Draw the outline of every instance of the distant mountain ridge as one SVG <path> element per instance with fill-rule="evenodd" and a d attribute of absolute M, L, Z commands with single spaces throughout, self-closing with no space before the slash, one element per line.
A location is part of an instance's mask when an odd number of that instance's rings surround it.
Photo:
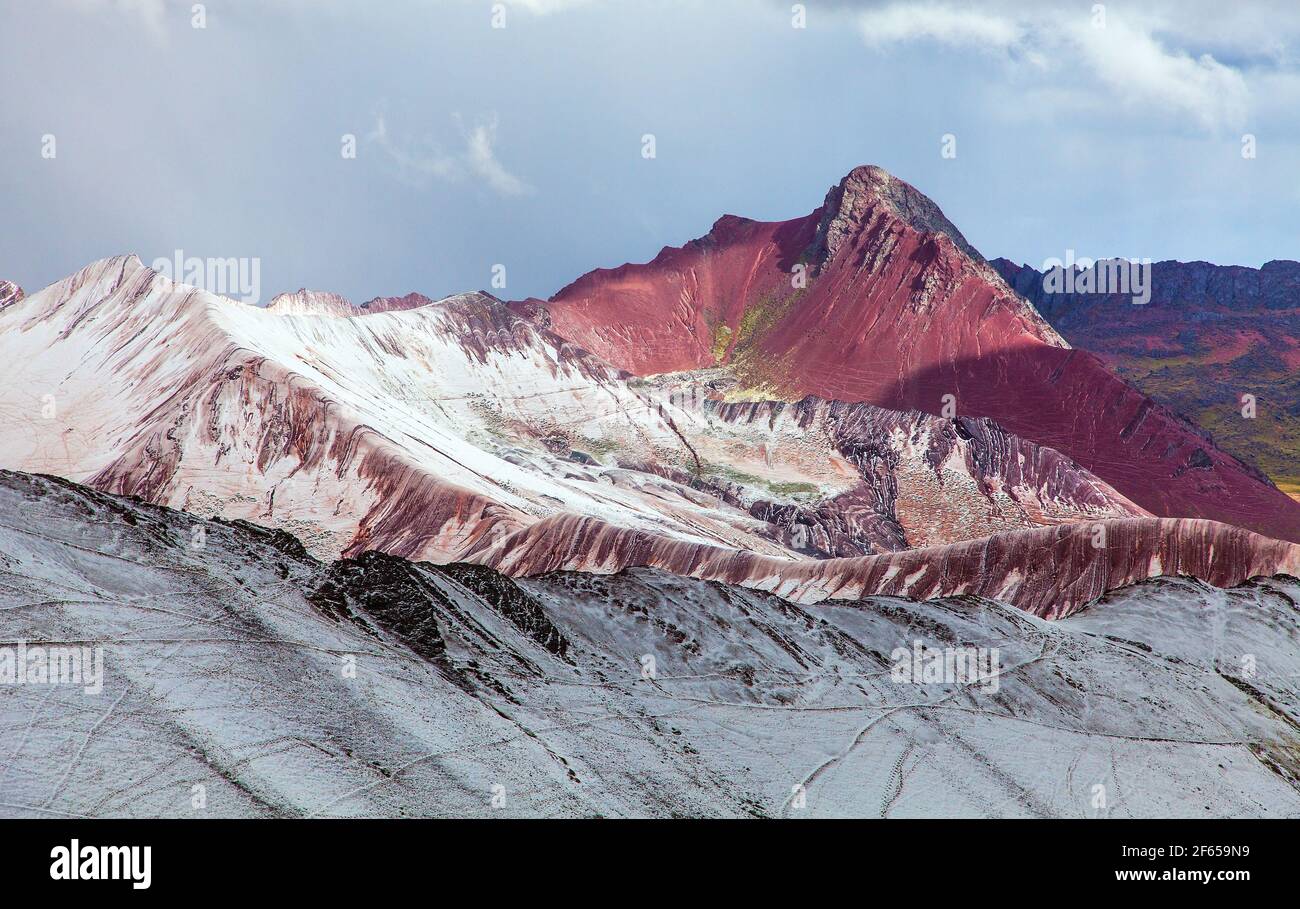
<path fill-rule="evenodd" d="M 1042 271 L 998 258 L 991 263 L 1014 289 L 1028 299 L 1070 342 L 1100 355 L 1113 369 L 1163 404 L 1195 420 L 1226 451 L 1260 468 L 1287 492 L 1300 493 L 1300 313 L 1300 261 L 1272 260 L 1258 269 L 1193 262 L 1162 261 L 1151 264 L 1151 301 L 1135 307 L 1125 295 L 1047 292 Z M 1254 417 L 1243 416 L 1244 394 L 1254 397 Z"/>

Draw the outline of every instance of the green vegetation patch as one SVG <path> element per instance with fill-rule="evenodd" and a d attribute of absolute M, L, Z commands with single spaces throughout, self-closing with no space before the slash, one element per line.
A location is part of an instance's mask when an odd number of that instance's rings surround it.
<path fill-rule="evenodd" d="M 724 480 L 732 483 L 765 491 L 774 497 L 801 500 L 819 500 L 822 496 L 821 489 L 816 484 L 805 482 L 781 482 L 769 480 L 737 470 L 726 465 L 703 463 L 699 476 L 705 480 Z"/>
<path fill-rule="evenodd" d="M 715 362 L 722 362 L 727 354 L 733 334 L 732 328 L 724 323 L 716 326 L 713 332 L 712 352 Z"/>

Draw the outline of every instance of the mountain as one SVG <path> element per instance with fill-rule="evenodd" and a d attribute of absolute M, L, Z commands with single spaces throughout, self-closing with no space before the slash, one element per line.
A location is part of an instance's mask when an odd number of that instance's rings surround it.
<path fill-rule="evenodd" d="M 297 291 L 278 294 L 267 304 L 267 309 L 285 315 L 314 315 L 351 316 L 357 314 L 356 308 L 345 298 L 337 294 L 301 288 Z"/>
<path fill-rule="evenodd" d="M 101 691 L 88 695 L 83 684 L 7 684 L 0 688 L 0 731 L 7 743 L 0 814 L 11 817 L 681 817 L 1288 817 L 1300 812 L 1297 579 L 1268 577 L 1226 592 L 1181 577 L 1158 579 L 1117 590 L 1079 615 L 1049 623 L 972 595 L 922 602 L 880 596 L 836 605 L 799 606 L 769 594 L 639 568 L 608 576 L 566 573 L 516 580 L 477 566 L 417 563 L 375 552 L 331 562 L 317 561 L 294 537 L 241 521 L 210 520 L 51 478 L 0 470 L 0 637 L 6 650 L 23 644 L 101 648 Z M 898 673 L 918 650 L 929 660 L 956 647 L 980 648 L 997 675 L 970 682 L 935 682 Z"/>
<path fill-rule="evenodd" d="M 324 294 L 299 294 L 281 306 L 257 308 L 174 283 L 128 256 L 100 262 L 4 311 L 0 349 L 30 359 L 20 365 L 4 402 L 18 419 L 3 445 L 3 464 L 61 474 L 103 488 L 208 513 L 263 520 L 299 534 L 313 551 L 327 555 L 373 548 L 446 561 L 559 508 L 573 508 L 645 527 L 664 524 L 663 509 L 674 508 L 695 537 L 745 536 L 758 522 L 743 513 L 720 514 L 697 494 L 675 495 L 669 482 L 647 476 L 648 490 L 567 456 L 549 451 L 571 435 L 588 437 L 593 451 L 617 436 L 648 450 L 682 448 L 669 422 L 617 380 L 617 372 L 546 336 L 486 296 L 470 295 L 411 310 L 340 319 L 320 310 L 337 302 Z"/>
<path fill-rule="evenodd" d="M 400 297 L 377 297 L 360 304 L 357 308 L 362 311 L 372 313 L 376 312 L 399 311 L 429 305 L 436 302 L 422 294 L 412 292 Z"/>
<path fill-rule="evenodd" d="M 1295 455 L 1300 445 L 1300 261 L 1272 261 L 1259 269 L 1194 262 L 1163 261 L 1151 264 L 1151 300 L 1134 306 L 1130 295 L 1047 292 L 1042 271 L 997 258 L 991 262 L 1006 281 L 1074 344 L 1097 353 L 1111 368 L 1160 403 L 1186 415 L 1211 434 L 1223 450 L 1259 467 L 1287 493 L 1300 494 L 1300 474 Z M 1243 415 L 1243 395 L 1255 396 L 1254 416 Z"/>
<path fill-rule="evenodd" d="M 724 367 L 754 394 L 793 400 L 808 395 L 904 410 L 989 417 L 1020 438 L 1054 449 L 1153 515 L 1216 520 L 1292 541 L 1300 541 L 1300 507 L 1257 470 L 1219 449 L 1207 434 L 1112 373 L 1098 356 L 1069 346 L 1051 325 L 980 256 L 927 197 L 879 168 L 859 167 L 830 190 L 822 206 L 804 218 L 772 223 L 725 216 L 705 237 L 661 252 L 652 262 L 586 274 L 549 299 L 514 302 L 515 310 L 614 364 L 641 376 Z"/>
<path fill-rule="evenodd" d="M 247 305 L 174 283 L 127 256 L 95 264 L 6 310 L 0 320 L 0 358 L 15 365 L 3 402 L 12 427 L 0 443 L 0 464 L 53 474 L 201 514 L 253 520 L 287 529 L 322 559 L 374 550 L 434 561 L 476 560 L 522 576 L 564 567 L 605 571 L 642 563 L 787 593 L 803 601 L 889 590 L 920 595 L 987 590 L 1040 612 L 1063 613 L 1114 586 L 1148 576 L 1167 564 L 1224 584 L 1287 569 L 1292 547 L 1226 529 L 1150 521 L 1147 512 L 1059 453 L 1017 438 L 988 419 L 943 418 L 811 398 L 795 403 L 729 400 L 729 380 L 648 382 L 635 379 L 532 323 L 488 295 L 468 294 L 408 310 L 339 319 L 324 295 L 295 295 L 293 312 Z M 888 555 L 921 547 L 941 564 L 947 547 L 960 544 L 944 577 L 889 568 L 919 557 Z M 1132 520 L 1149 522 L 1112 552 L 1092 541 L 1097 528 Z M 978 567 L 995 553 L 1036 553 L 1033 570 L 1004 557 L 997 571 Z M 1221 537 L 1219 563 L 1182 553 Z M 1073 543 L 1033 534 L 1062 525 Z M 600 547 L 574 549 L 583 534 L 601 538 Z M 999 542 L 965 546 L 992 534 L 1012 534 Z"/>
<path fill-rule="evenodd" d="M 290 315 L 330 315 L 347 317 L 372 313 L 404 310 L 429 305 L 436 302 L 421 294 L 411 293 L 401 297 L 378 297 L 356 306 L 340 295 L 328 292 L 310 290 L 303 288 L 295 292 L 278 294 L 267 305 L 268 310 Z"/>

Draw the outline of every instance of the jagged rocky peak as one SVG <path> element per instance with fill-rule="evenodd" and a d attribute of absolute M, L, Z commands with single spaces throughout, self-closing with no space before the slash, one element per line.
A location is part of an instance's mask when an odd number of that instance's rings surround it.
<path fill-rule="evenodd" d="M 982 255 L 970 244 L 933 201 L 909 184 L 876 165 L 862 165 L 853 169 L 835 186 L 830 189 L 824 201 L 813 247 L 814 258 L 820 263 L 834 259 L 846 239 L 855 236 L 871 219 L 871 215 L 882 207 L 920 233 L 944 234 L 964 253 L 977 262 L 984 262 Z"/>
<path fill-rule="evenodd" d="M 14 282 L 6 280 L 0 280 L 0 309 L 3 309 L 23 299 L 24 295 L 23 289 Z"/>

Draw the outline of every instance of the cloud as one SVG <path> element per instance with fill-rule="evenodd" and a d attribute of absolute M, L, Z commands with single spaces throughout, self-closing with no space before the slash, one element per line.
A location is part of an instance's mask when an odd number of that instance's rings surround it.
<path fill-rule="evenodd" d="M 1186 52 L 1168 50 L 1148 32 L 1111 17 L 1104 29 L 1078 24 L 1071 31 L 1075 48 L 1096 77 L 1120 97 L 1140 105 L 1159 105 L 1188 114 L 1208 130 L 1230 126 L 1239 128 L 1247 119 L 1250 95 L 1243 73 L 1219 62 L 1206 52 L 1194 58 Z"/>
<path fill-rule="evenodd" d="M 432 179 L 453 182 L 475 177 L 501 196 L 516 196 L 531 193 L 532 188 L 506 169 L 497 158 L 495 149 L 498 120 L 495 114 L 466 132 L 462 127 L 464 149 L 450 154 L 431 142 L 419 146 L 400 143 L 391 137 L 385 116 L 379 113 L 376 120 L 376 127 L 366 138 L 383 150 L 397 167 L 401 177 L 414 185 L 424 186 Z"/>
<path fill-rule="evenodd" d="M 501 195 L 519 195 L 531 191 L 520 179 L 506 171 L 496 158 L 493 147 L 495 140 L 497 125 L 496 116 L 489 123 L 476 126 L 468 135 L 466 158 L 471 171 L 484 180 L 493 189 Z"/>
<path fill-rule="evenodd" d="M 865 12 L 859 17 L 859 26 L 866 42 L 877 45 L 921 39 L 929 39 L 956 46 L 969 46 L 986 50 L 1005 50 L 1021 40 L 1023 31 L 1017 23 L 1004 17 L 967 8 L 959 8 L 923 3 L 900 3 L 882 9 Z"/>
<path fill-rule="evenodd" d="M 404 178 L 416 183 L 424 183 L 429 176 L 444 179 L 454 179 L 458 172 L 458 163 L 454 156 L 444 154 L 433 147 L 422 150 L 414 150 L 393 140 L 389 133 L 385 116 L 379 113 L 376 120 L 376 127 L 366 138 L 379 146 L 397 166 Z"/>
<path fill-rule="evenodd" d="M 1205 48 L 1214 41 L 1211 31 L 1198 33 L 1188 25 L 1186 13 L 1154 6 L 1132 16 L 1108 6 L 1099 16 L 1090 6 L 1043 4 L 1031 7 L 989 1 L 979 7 L 907 0 L 864 10 L 857 15 L 864 41 L 871 47 L 922 41 L 1007 56 L 1013 64 L 1030 63 L 1030 72 L 1046 82 L 1056 81 L 1063 91 L 1078 96 L 1082 106 L 1093 106 L 1098 92 L 1107 94 L 1111 102 L 1146 113 L 1173 114 L 1209 131 L 1241 127 L 1250 115 L 1251 94 L 1246 75 L 1238 68 L 1221 61 Z M 1168 46 L 1170 41 L 1182 42 L 1183 46 Z"/>

